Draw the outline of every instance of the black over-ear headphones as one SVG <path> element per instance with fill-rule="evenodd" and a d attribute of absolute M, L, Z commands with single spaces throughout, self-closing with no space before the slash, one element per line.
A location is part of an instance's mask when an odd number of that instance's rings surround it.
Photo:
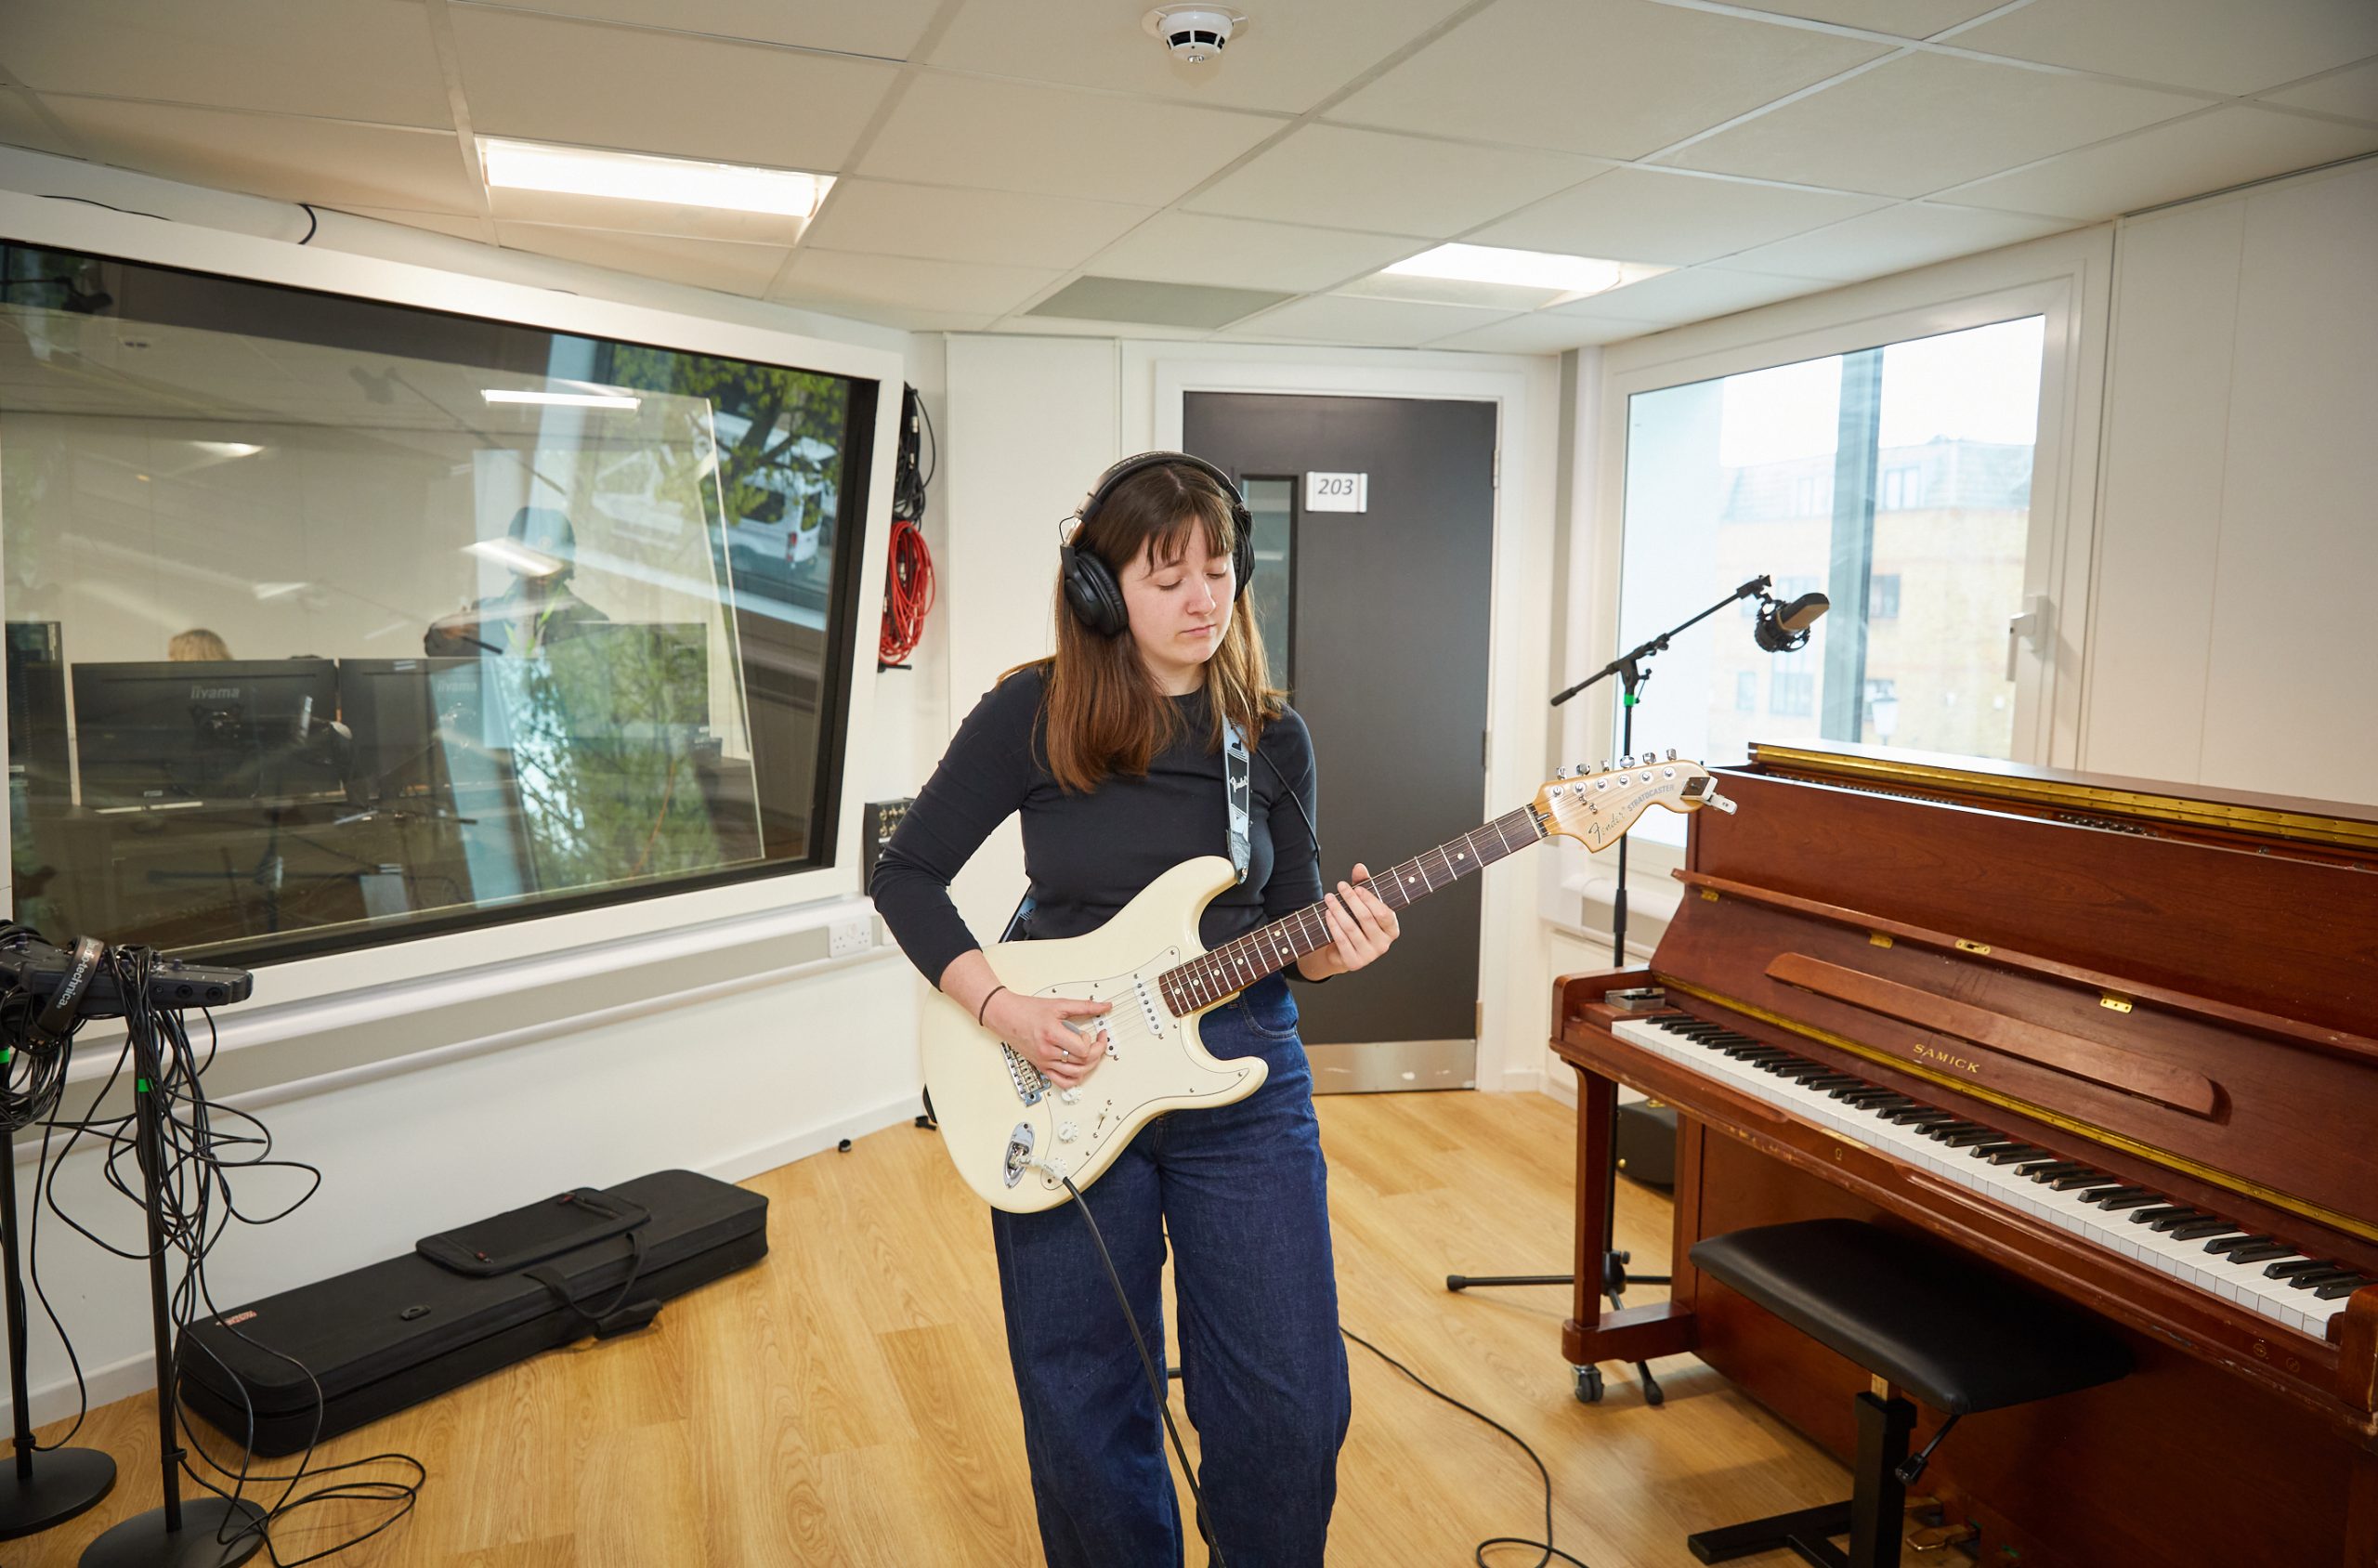
<path fill-rule="evenodd" d="M 1176 451 L 1152 451 L 1123 459 L 1104 472 L 1076 515 L 1076 533 L 1092 518 L 1113 490 L 1130 477 L 1153 467 L 1177 464 L 1197 470 L 1213 479 L 1227 498 L 1234 518 L 1236 540 L 1232 557 L 1235 596 L 1244 596 L 1255 565 L 1251 516 L 1235 482 L 1220 467 L 1191 454 Z M 1078 549 L 1069 542 L 1061 546 L 1062 578 L 1065 598 L 1078 620 L 1091 632 L 1112 638 L 1128 629 L 1128 609 L 1113 567 L 1087 548 Z"/>

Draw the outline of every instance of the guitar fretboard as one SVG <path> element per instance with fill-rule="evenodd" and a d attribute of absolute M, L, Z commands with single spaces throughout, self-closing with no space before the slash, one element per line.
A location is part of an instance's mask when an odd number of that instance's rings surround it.
<path fill-rule="evenodd" d="M 1323 918 L 1324 905 L 1317 903 L 1248 933 L 1157 977 L 1166 1006 L 1178 1016 L 1227 997 L 1284 968 L 1304 955 L 1329 946 L 1331 939 Z M 1546 833 L 1532 806 L 1523 807 L 1371 878 L 1367 884 L 1391 909 L 1399 909 L 1540 840 Z"/>

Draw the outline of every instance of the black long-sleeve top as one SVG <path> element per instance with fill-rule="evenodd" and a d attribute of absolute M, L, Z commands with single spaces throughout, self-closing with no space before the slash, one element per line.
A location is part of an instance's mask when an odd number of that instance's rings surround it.
<path fill-rule="evenodd" d="M 1036 940 L 1082 935 L 1104 924 L 1156 877 L 1189 857 L 1230 854 L 1223 754 L 1210 747 L 1208 700 L 1203 692 L 1172 699 L 1182 724 L 1175 742 L 1154 758 L 1144 777 L 1113 774 L 1090 793 L 1064 791 L 1048 771 L 1040 710 L 1046 666 L 1019 671 L 982 697 L 879 858 L 869 890 L 895 941 L 934 986 L 954 958 L 980 947 L 948 896 L 948 883 L 995 828 L 1012 813 L 1021 812 L 1026 872 L 1035 904 L 1026 933 Z M 1199 934 L 1208 949 L 1321 900 L 1318 852 L 1306 820 L 1316 809 L 1313 753 L 1304 721 L 1291 709 L 1264 726 L 1251 767 L 1249 866 L 1245 881 L 1217 896 L 1205 909 Z M 1291 783 L 1306 815 L 1287 798 Z"/>

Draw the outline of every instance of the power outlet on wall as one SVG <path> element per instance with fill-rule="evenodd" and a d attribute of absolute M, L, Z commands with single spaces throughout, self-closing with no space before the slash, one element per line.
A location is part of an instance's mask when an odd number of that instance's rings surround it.
<path fill-rule="evenodd" d="M 873 916 L 861 915 L 835 921 L 830 930 L 830 958 L 839 958 L 865 952 L 873 946 Z"/>

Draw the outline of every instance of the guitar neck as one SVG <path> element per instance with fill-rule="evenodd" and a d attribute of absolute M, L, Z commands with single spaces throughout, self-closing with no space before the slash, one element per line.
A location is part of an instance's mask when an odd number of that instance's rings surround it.
<path fill-rule="evenodd" d="M 1331 945 L 1323 916 L 1325 905 L 1316 903 L 1235 939 L 1196 960 L 1168 971 L 1158 978 L 1166 1005 L 1178 1014 L 1213 1003 L 1287 967 L 1300 957 Z M 1391 909 L 1400 909 L 1542 839 L 1546 832 L 1532 805 L 1519 809 L 1373 877 L 1366 883 Z"/>

